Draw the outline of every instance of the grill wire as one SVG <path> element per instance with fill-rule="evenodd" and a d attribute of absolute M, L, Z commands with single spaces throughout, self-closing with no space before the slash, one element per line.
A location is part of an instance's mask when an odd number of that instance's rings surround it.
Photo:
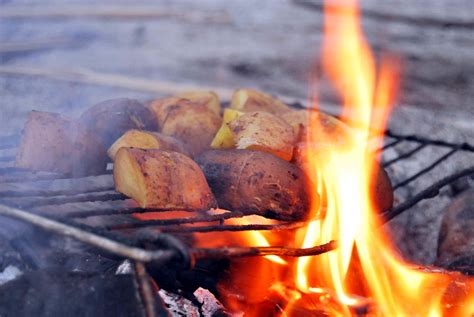
<path fill-rule="evenodd" d="M 302 223 L 282 223 L 269 225 L 225 225 L 224 220 L 245 216 L 239 212 L 231 212 L 220 214 L 204 214 L 197 216 L 176 218 L 161 220 L 137 220 L 131 217 L 113 223 L 107 222 L 102 226 L 91 226 L 78 222 L 78 220 L 94 217 L 111 217 L 150 212 L 166 212 L 166 210 L 147 210 L 140 208 L 122 206 L 109 209 L 84 209 L 67 213 L 67 217 L 37 211 L 40 206 L 49 207 L 69 203 L 118 201 L 126 199 L 124 195 L 114 192 L 114 188 L 109 186 L 80 189 L 16 189 L 12 186 L 16 183 L 63 179 L 67 180 L 69 176 L 52 173 L 28 171 L 14 167 L 15 149 L 18 143 L 19 135 L 0 137 L 0 151 L 8 153 L 0 156 L 0 203 L 6 198 L 19 197 L 25 200 L 19 205 L 5 204 L 0 207 L 0 213 L 45 227 L 41 220 L 49 220 L 64 226 L 60 228 L 46 228 L 60 233 L 70 235 L 83 241 L 88 234 L 114 242 L 120 247 L 133 247 L 148 256 L 130 256 L 130 254 L 119 254 L 142 262 L 157 261 L 157 254 L 151 256 L 150 252 L 157 252 L 136 247 L 142 243 L 145 229 L 159 229 L 160 233 L 153 238 L 173 240 L 173 243 L 167 243 L 171 250 L 166 256 L 160 255 L 165 260 L 178 253 L 184 259 L 197 256 L 202 257 L 249 256 L 253 255 L 282 254 L 297 256 L 314 254 L 322 250 L 295 249 L 282 247 L 268 248 L 225 248 L 206 250 L 190 248 L 189 254 L 183 257 L 185 246 L 177 247 L 178 241 L 166 233 L 176 233 L 261 230 L 281 230 L 298 228 Z M 431 147 L 446 148 L 447 152 L 429 162 L 417 172 L 392 186 L 396 190 L 405 187 L 442 164 L 449 164 L 449 159 L 456 154 L 469 155 L 474 154 L 474 146 L 467 143 L 458 144 L 440 140 L 434 140 L 414 135 L 402 135 L 386 130 L 386 141 L 381 151 L 406 143 L 413 143 L 415 147 L 389 160 L 381 162 L 385 168 L 399 163 L 415 155 L 424 148 Z M 389 221 L 414 206 L 420 201 L 436 197 L 442 188 L 464 177 L 474 177 L 474 165 L 444 177 L 411 197 L 382 213 L 383 222 Z M 74 233 L 67 232 L 70 228 L 77 229 L 81 237 Z M 105 247 L 101 242 L 98 246 L 114 252 L 109 246 Z M 198 226 L 182 226 L 187 224 L 202 224 Z M 135 235 L 130 235 L 131 229 L 135 229 Z M 335 243 L 330 243 L 327 247 L 333 248 Z M 35 206 L 35 212 L 27 210 Z M 16 213 L 24 212 L 21 217 Z M 150 230 L 146 238 L 150 239 Z M 34 220 L 30 216 L 39 217 Z M 94 239 L 93 245 L 98 243 Z"/>
<path fill-rule="evenodd" d="M 307 256 L 321 254 L 337 247 L 336 242 L 331 241 L 326 244 L 306 249 L 279 247 L 242 247 L 198 248 L 188 247 L 172 235 L 182 233 L 198 233 L 226 231 L 271 230 L 291 230 L 303 225 L 302 223 L 282 223 L 270 225 L 228 225 L 223 222 L 227 219 L 243 217 L 244 213 L 231 211 L 223 214 L 201 214 L 197 216 L 183 217 L 161 220 L 136 220 L 129 215 L 154 211 L 165 212 L 167 210 L 148 210 L 120 205 L 116 208 L 99 209 L 95 208 L 77 210 L 61 216 L 61 212 L 47 213 L 48 208 L 70 203 L 85 203 L 122 201 L 128 198 L 114 191 L 113 184 L 74 189 L 22 188 L 15 185 L 28 182 L 68 180 L 68 176 L 52 173 L 23 170 L 14 167 L 16 149 L 20 135 L 0 136 L 0 215 L 22 220 L 52 232 L 71 237 L 107 252 L 132 260 L 133 271 L 140 290 L 140 296 L 144 305 L 146 316 L 154 317 L 159 315 L 151 280 L 146 271 L 145 263 L 156 267 L 174 261 L 184 268 L 190 268 L 195 261 L 199 259 L 273 255 L 290 256 Z M 450 158 L 456 155 L 474 155 L 474 146 L 466 143 L 457 144 L 441 140 L 435 140 L 413 135 L 401 135 L 388 130 L 385 134 L 385 144 L 379 151 L 386 151 L 391 148 L 409 143 L 414 147 L 391 159 L 381 161 L 384 168 L 399 164 L 427 148 L 437 148 L 446 149 L 445 153 L 433 159 L 413 174 L 393 185 L 395 191 L 406 187 L 416 180 L 424 177 L 431 171 L 444 164 L 450 164 Z M 454 183 L 462 178 L 474 179 L 474 166 L 470 166 L 445 177 L 430 185 L 381 214 L 383 224 L 426 199 L 432 199 L 439 195 L 441 189 Z M 86 225 L 80 221 L 95 217 L 106 219 L 117 218 L 121 220 L 99 226 Z M 21 204 L 8 203 L 8 199 L 17 197 L 23 199 Z M 111 178 L 111 171 L 107 170 L 107 175 L 97 176 Z M 89 178 L 78 180 L 86 184 Z M 129 216 L 124 219 L 119 217 Z"/>

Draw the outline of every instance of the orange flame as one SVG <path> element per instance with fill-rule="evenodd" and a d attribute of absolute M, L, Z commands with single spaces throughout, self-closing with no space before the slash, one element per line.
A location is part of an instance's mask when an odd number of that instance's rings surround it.
<path fill-rule="evenodd" d="M 322 55 L 323 69 L 341 96 L 343 103 L 342 119 L 347 125 L 337 120 L 326 122 L 315 111 L 310 120 L 305 169 L 313 181 L 312 193 L 321 197 L 321 204 L 311 206 L 310 217 L 305 226 L 282 237 L 282 232 L 245 232 L 221 235 L 210 233 L 217 239 L 199 238 L 198 245 L 205 246 L 227 245 L 231 242 L 252 246 L 284 245 L 302 248 L 307 248 L 337 240 L 339 249 L 319 256 L 285 260 L 280 257 L 255 258 L 234 260 L 228 278 L 220 284 L 221 295 L 227 306 L 248 316 L 261 316 L 274 315 L 295 316 L 315 314 L 320 311 L 329 316 L 350 316 L 360 307 L 369 307 L 369 315 L 386 316 L 470 316 L 474 313 L 474 281 L 459 274 L 416 268 L 401 259 L 382 230 L 377 209 L 371 198 L 374 178 L 378 170 L 377 153 L 370 151 L 374 140 L 380 144 L 398 85 L 398 62 L 392 58 L 382 58 L 378 68 L 361 29 L 357 0 L 339 0 L 325 3 L 324 36 Z M 255 219 L 228 221 L 241 224 L 255 223 Z M 314 144 L 325 144 L 315 148 Z"/>
<path fill-rule="evenodd" d="M 344 144 L 323 149 L 308 150 L 307 160 L 313 171 L 311 177 L 317 179 L 317 188 L 313 189 L 326 198 L 324 214 L 321 210 L 311 212 L 323 216 L 310 222 L 305 230 L 302 248 L 324 243 L 333 239 L 339 242 L 338 250 L 313 258 L 302 258 L 298 260 L 295 278 L 297 289 L 304 294 L 325 294 L 327 289 L 333 290 L 342 305 L 342 315 L 350 314 L 350 308 L 360 301 L 353 293 L 372 298 L 376 304 L 378 312 L 385 316 L 443 316 L 442 298 L 452 279 L 450 275 L 438 273 L 425 273 L 411 267 L 400 259 L 379 227 L 376 208 L 372 204 L 369 188 L 376 168 L 376 154 L 368 151 L 370 139 L 377 136 L 380 141 L 387 120 L 397 83 L 397 66 L 390 60 L 383 60 L 378 74 L 371 51 L 363 37 L 356 0 L 345 0 L 325 5 L 324 38 L 322 57 L 323 69 L 342 97 L 344 108 L 342 119 L 354 128 Z M 330 143 L 331 137 L 316 118 L 310 122 L 310 139 L 312 143 L 322 142 Z M 359 267 L 359 275 L 355 280 L 349 276 L 355 261 Z"/>

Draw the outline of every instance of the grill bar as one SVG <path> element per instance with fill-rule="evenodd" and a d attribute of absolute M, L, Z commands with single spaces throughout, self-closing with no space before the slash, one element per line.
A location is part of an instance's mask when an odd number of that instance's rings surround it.
<path fill-rule="evenodd" d="M 440 146 L 444 147 L 455 148 L 463 151 L 474 152 L 474 145 L 466 143 L 457 144 L 455 143 L 442 140 L 429 139 L 424 137 L 413 135 L 403 135 L 395 133 L 390 130 L 385 131 L 385 135 L 403 141 L 407 141 L 421 143 L 436 146 Z"/>
<path fill-rule="evenodd" d="M 425 199 L 433 198 L 438 194 L 440 189 L 447 185 L 448 185 L 461 178 L 469 176 L 474 177 L 474 167 L 471 167 L 449 176 L 437 182 L 431 186 L 422 191 L 410 199 L 402 203 L 396 207 L 382 214 L 382 219 L 383 217 L 385 223 L 389 221 L 400 214 L 404 211 L 414 206 L 419 202 Z"/>
<path fill-rule="evenodd" d="M 299 227 L 302 223 L 254 224 L 245 225 L 227 224 L 225 220 L 247 216 L 240 212 L 226 212 L 218 214 L 210 214 L 202 211 L 197 215 L 160 220 L 139 220 L 125 215 L 155 212 L 167 212 L 171 210 L 157 209 L 150 210 L 130 206 L 126 201 L 127 197 L 114 191 L 112 179 L 108 170 L 103 175 L 73 179 L 66 175 L 44 172 L 34 172 L 14 167 L 14 150 L 18 143 L 18 136 L 0 137 L 0 150 L 5 150 L 0 157 L 0 202 L 25 208 L 34 208 L 33 212 L 0 204 L 0 214 L 23 220 L 36 225 L 44 229 L 75 238 L 81 241 L 140 263 L 151 263 L 158 265 L 177 259 L 189 264 L 193 259 L 275 255 L 286 256 L 308 256 L 330 251 L 337 246 L 334 242 L 308 249 L 297 249 L 281 247 L 257 247 L 253 248 L 231 247 L 224 247 L 212 249 L 188 248 L 169 234 L 259 230 L 291 230 Z M 388 130 L 385 135 L 391 140 L 378 150 L 380 151 L 410 143 L 416 146 L 410 150 L 382 163 L 384 167 L 392 166 L 414 156 L 427 147 L 447 148 L 448 152 L 406 179 L 395 185 L 394 189 L 402 188 L 431 171 L 457 153 L 474 153 L 474 146 L 466 143 L 457 144 L 441 140 L 434 140 L 412 135 L 400 135 Z M 382 214 L 384 223 L 414 206 L 422 200 L 435 197 L 441 188 L 463 177 L 474 177 L 474 165 L 444 178 L 386 212 Z M 157 250 L 155 242 L 143 247 L 143 238 L 140 234 L 144 231 L 151 231 L 160 236 L 155 241 L 174 241 Z M 84 225 L 83 222 L 96 217 L 114 220 L 95 227 Z M 111 204 L 111 208 L 87 208 L 89 203 L 98 203 Z M 53 206 L 65 211 L 60 215 L 68 218 L 59 218 L 49 209 Z M 68 204 L 87 204 L 77 210 L 68 208 Z M 40 186 L 23 187 L 26 180 Z M 97 185 L 89 182 L 99 178 L 105 181 Z M 61 182 L 72 183 L 72 188 L 61 187 Z M 58 181 L 59 186 L 48 186 Z"/>
<path fill-rule="evenodd" d="M 228 231 L 232 232 L 243 231 L 266 231 L 289 230 L 298 228 L 302 226 L 302 223 L 287 223 L 283 224 L 271 224 L 267 225 L 263 224 L 236 225 L 195 226 L 191 227 L 181 226 L 165 226 L 159 227 L 161 232 L 170 233 L 202 233 L 217 232 Z M 112 227 L 107 229 L 115 230 L 116 229 Z M 133 226 L 135 224 L 129 224 Z"/>
<path fill-rule="evenodd" d="M 399 183 L 393 186 L 393 190 L 395 190 L 401 187 L 408 185 L 409 183 L 435 168 L 436 166 L 447 159 L 458 151 L 457 147 L 452 149 L 452 150 L 442 156 L 431 164 L 410 177 Z"/>
<path fill-rule="evenodd" d="M 419 145 L 413 149 L 393 159 L 385 162 L 381 165 L 385 168 L 399 161 L 412 156 L 416 153 L 427 147 L 427 144 L 421 144 Z"/>
<path fill-rule="evenodd" d="M 44 217 L 16 208 L 0 205 L 0 215 L 25 221 L 52 232 L 74 238 L 80 241 L 126 258 L 145 263 L 152 263 L 157 266 L 162 265 L 178 257 L 184 248 L 176 249 L 169 248 L 158 250 L 147 250 L 122 243 L 86 230 L 87 229 L 77 227 Z M 318 255 L 333 250 L 336 246 L 336 242 L 330 241 L 329 243 L 311 248 L 304 249 L 281 247 L 228 247 L 211 249 L 197 248 L 189 248 L 189 258 L 204 258 L 207 256 L 214 258 L 221 258 L 251 256 L 271 255 L 301 257 Z M 176 239 L 168 238 L 168 240 L 176 241 Z"/>

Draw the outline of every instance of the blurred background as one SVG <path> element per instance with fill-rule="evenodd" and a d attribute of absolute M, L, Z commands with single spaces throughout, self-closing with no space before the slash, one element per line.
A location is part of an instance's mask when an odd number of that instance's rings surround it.
<path fill-rule="evenodd" d="M 251 87 L 292 100 L 305 100 L 308 94 L 308 81 L 319 52 L 322 35 L 322 1 L 299 0 L 221 1 L 216 0 L 140 1 L 47 0 L 43 1 L 21 0 L 0 0 L 0 78 L 1 134 L 16 133 L 21 129 L 26 113 L 32 109 L 60 112 L 76 116 L 89 106 L 108 98 L 123 97 L 137 98 L 143 101 L 193 87 L 207 87 L 221 93 L 222 99 L 227 99 L 234 88 Z M 362 0 L 363 28 L 376 53 L 386 50 L 403 58 L 402 93 L 392 121 L 393 128 L 415 133 L 440 133 L 443 138 L 452 138 L 458 141 L 472 139 L 471 126 L 474 119 L 474 5 L 472 0 L 394 0 L 388 1 Z M 337 96 L 323 81 L 320 85 L 320 99 L 323 107 L 336 112 Z"/>

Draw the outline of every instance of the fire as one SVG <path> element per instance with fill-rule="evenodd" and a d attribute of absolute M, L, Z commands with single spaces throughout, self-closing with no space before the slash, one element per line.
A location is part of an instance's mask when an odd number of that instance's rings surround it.
<path fill-rule="evenodd" d="M 313 206 L 306 226 L 292 233 L 292 238 L 283 240 L 289 246 L 306 248 L 336 240 L 339 246 L 337 250 L 315 257 L 301 257 L 296 260 L 279 258 L 257 259 L 250 265 L 240 265 L 227 284 L 237 281 L 239 287 L 243 285 L 238 280 L 257 267 L 266 273 L 265 277 L 259 278 L 246 287 L 259 289 L 258 298 L 272 304 L 269 309 L 263 303 L 257 308 L 232 301 L 231 307 L 245 312 L 247 316 L 277 315 L 298 316 L 302 312 L 308 313 L 322 311 L 332 316 L 345 316 L 354 314 L 362 306 L 374 315 L 394 316 L 468 316 L 474 313 L 474 292 L 463 293 L 452 286 L 457 283 L 472 284 L 472 280 L 463 280 L 462 275 L 437 271 L 423 271 L 405 262 L 400 258 L 380 227 L 376 208 L 372 201 L 371 184 L 377 171 L 377 154 L 369 150 L 373 140 L 382 140 L 383 132 L 398 83 L 398 65 L 394 59 L 382 58 L 378 68 L 361 29 L 357 0 L 328 1 L 325 5 L 324 36 L 322 55 L 323 70 L 341 96 L 343 104 L 342 120 L 350 127 L 345 135 L 345 142 L 334 142 L 334 132 L 328 131 L 317 114 L 313 115 L 310 120 L 307 156 L 308 169 L 314 182 L 313 192 L 322 198 L 322 206 Z M 238 233 L 246 245 L 269 245 L 280 233 Z M 242 292 L 251 297 L 256 295 L 251 291 L 240 288 Z M 315 149 L 311 144 L 326 144 Z M 448 292 L 459 296 L 447 296 Z"/>
<path fill-rule="evenodd" d="M 332 239 L 339 241 L 339 250 L 313 258 L 302 258 L 297 261 L 295 278 L 297 289 L 304 294 L 325 293 L 325 289 L 333 290 L 337 298 L 342 304 L 342 315 L 351 313 L 350 308 L 357 305 L 360 300 L 355 294 L 370 298 L 375 302 L 377 312 L 384 316 L 442 316 L 445 308 L 441 300 L 453 277 L 439 273 L 426 273 L 412 267 L 401 259 L 379 227 L 377 211 L 373 204 L 369 189 L 376 171 L 376 154 L 368 150 L 371 138 L 381 139 L 397 84 L 397 66 L 392 60 L 383 59 L 378 72 L 371 52 L 362 34 L 356 0 L 346 0 L 325 4 L 324 36 L 322 59 L 323 69 L 340 94 L 344 105 L 342 119 L 354 128 L 344 144 L 308 152 L 307 159 L 314 173 L 310 176 L 317 179 L 317 188 L 312 189 L 326 198 L 324 216 L 319 220 L 310 221 L 305 229 L 302 248 L 324 243 Z M 330 143 L 331 138 L 316 118 L 310 122 L 310 141 Z M 358 276 L 351 279 L 351 272 L 357 267 Z M 320 209 L 312 214 L 321 214 Z"/>

